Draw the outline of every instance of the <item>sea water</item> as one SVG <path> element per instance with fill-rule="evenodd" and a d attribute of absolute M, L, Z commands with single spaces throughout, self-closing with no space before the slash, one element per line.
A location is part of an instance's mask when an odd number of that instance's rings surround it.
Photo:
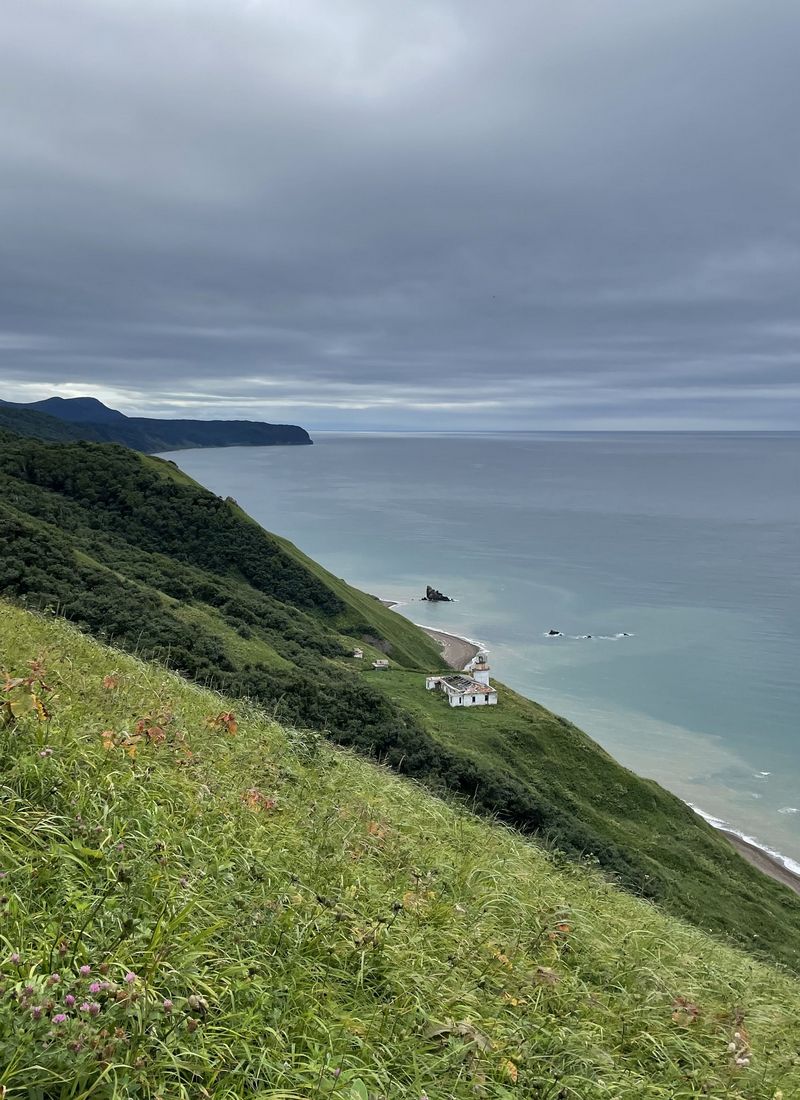
<path fill-rule="evenodd" d="M 216 494 L 232 496 L 265 527 L 288 537 L 337 575 L 378 596 L 399 601 L 399 611 L 418 623 L 477 639 L 488 647 L 494 676 L 577 723 L 627 767 L 654 778 L 704 813 L 800 862 L 800 576 L 800 434 L 530 434 L 420 435 L 316 433 L 314 447 L 237 448 L 178 452 L 167 456 Z M 428 583 L 454 598 L 453 604 L 420 601 Z"/>

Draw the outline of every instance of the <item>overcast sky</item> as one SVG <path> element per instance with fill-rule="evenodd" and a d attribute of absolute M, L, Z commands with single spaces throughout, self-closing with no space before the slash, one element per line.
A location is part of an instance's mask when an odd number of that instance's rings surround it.
<path fill-rule="evenodd" d="M 314 428 L 800 428 L 800 3 L 796 0 L 412 0 L 4 0 L 0 41 L 0 377 L 3 396 L 13 400 L 92 394 L 130 414 L 252 417 L 295 422 Z"/>

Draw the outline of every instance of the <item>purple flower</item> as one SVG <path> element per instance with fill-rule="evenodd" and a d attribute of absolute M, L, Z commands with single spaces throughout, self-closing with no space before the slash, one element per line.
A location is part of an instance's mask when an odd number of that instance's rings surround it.
<path fill-rule="evenodd" d="M 89 987 L 89 992 L 93 993 L 97 993 L 101 991 L 101 983 L 97 982 L 92 982 Z"/>
<path fill-rule="evenodd" d="M 76 998 L 71 994 L 67 994 L 65 998 L 65 1004 L 69 1007 L 73 1007 L 75 1003 Z"/>
<path fill-rule="evenodd" d="M 98 1002 L 94 1002 L 89 1005 L 89 1014 L 92 1016 L 98 1016 L 101 1010 L 101 1006 Z"/>
<path fill-rule="evenodd" d="M 166 1013 L 170 1013 L 174 1007 L 172 999 L 167 998 L 163 1000 L 162 1005 L 163 1011 Z"/>
<path fill-rule="evenodd" d="M 12 965 L 18 965 L 20 962 L 20 955 L 18 952 L 14 952 L 10 957 L 10 961 Z"/>
<path fill-rule="evenodd" d="M 124 977 L 124 981 L 129 984 L 133 983 L 137 980 L 137 976 L 133 971 L 128 971 Z"/>
<path fill-rule="evenodd" d="M 79 1007 L 79 1011 L 85 1013 L 89 1013 L 91 1006 L 89 1002 L 83 1002 Z"/>
<path fill-rule="evenodd" d="M 66 1022 L 68 1018 L 66 1014 L 62 1013 L 58 1013 L 52 1017 L 53 1023 L 57 1024 L 61 1024 Z"/>
<path fill-rule="evenodd" d="M 48 747 L 40 751 L 38 755 L 43 758 L 49 757 L 53 755 L 53 749 Z"/>
<path fill-rule="evenodd" d="M 84 964 L 79 969 L 80 975 L 84 977 L 88 976 L 91 972 L 91 966 Z"/>
<path fill-rule="evenodd" d="M 103 981 L 99 983 L 100 987 L 100 990 L 103 991 L 108 990 L 110 987 L 110 982 L 106 981 Z"/>
<path fill-rule="evenodd" d="M 31 1008 L 31 1014 L 34 1020 L 38 1020 L 42 1018 L 43 1008 L 40 1004 Z"/>
<path fill-rule="evenodd" d="M 49 976 L 48 981 L 48 985 L 54 985 L 59 984 L 61 980 L 59 975 L 56 971 Z"/>

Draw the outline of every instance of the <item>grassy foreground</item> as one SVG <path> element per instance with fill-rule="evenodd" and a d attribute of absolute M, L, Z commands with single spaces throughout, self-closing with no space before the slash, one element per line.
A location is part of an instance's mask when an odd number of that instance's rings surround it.
<path fill-rule="evenodd" d="M 307 734 L 280 729 L 257 710 L 232 705 L 166 671 L 96 644 L 60 620 L 44 620 L 0 602 L 0 668 L 7 674 L 0 695 L 2 918 L 0 937 L 0 1084 L 10 1098 L 211 1097 L 448 1098 L 452 1097 L 631 1098 L 733 1097 L 787 1099 L 800 1093 L 796 1021 L 800 1012 L 800 984 L 610 886 L 594 870 L 557 866 L 531 842 L 434 798 L 413 784 Z"/>

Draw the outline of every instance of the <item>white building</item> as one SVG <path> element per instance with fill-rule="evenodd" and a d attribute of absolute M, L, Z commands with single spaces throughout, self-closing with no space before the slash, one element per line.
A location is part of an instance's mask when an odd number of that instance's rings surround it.
<path fill-rule="evenodd" d="M 487 657 L 486 653 L 479 653 L 470 666 L 462 673 L 455 673 L 443 676 L 434 675 L 426 677 L 426 690 L 441 690 L 446 696 L 450 706 L 471 706 L 496 705 L 498 701 L 497 690 L 490 685 Z"/>
<path fill-rule="evenodd" d="M 363 650 L 359 648 L 355 648 L 353 652 L 353 657 L 357 659 L 363 659 Z"/>
<path fill-rule="evenodd" d="M 388 669 L 389 665 L 388 660 L 384 659 L 379 659 L 372 662 L 372 667 L 375 669 Z"/>

